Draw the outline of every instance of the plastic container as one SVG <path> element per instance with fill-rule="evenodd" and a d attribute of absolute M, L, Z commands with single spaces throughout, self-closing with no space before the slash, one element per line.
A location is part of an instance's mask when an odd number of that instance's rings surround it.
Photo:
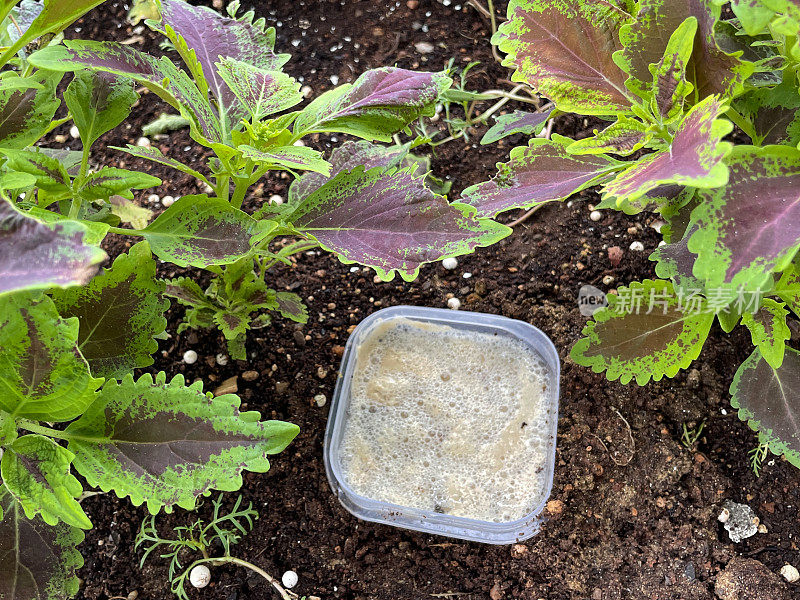
<path fill-rule="evenodd" d="M 324 459 L 327 475 L 332 488 L 344 507 L 355 516 L 363 520 L 387 524 L 418 531 L 491 544 L 511 544 L 527 539 L 538 533 L 542 520 L 541 514 L 552 488 L 557 426 L 560 366 L 558 354 L 550 339 L 538 329 L 524 322 L 490 314 L 422 307 L 398 306 L 377 311 L 361 322 L 352 333 L 345 347 L 336 388 L 331 404 L 324 443 Z M 467 330 L 509 336 L 521 340 L 543 359 L 548 368 L 550 377 L 548 383 L 549 397 L 544 399 L 550 443 L 546 453 L 544 480 L 546 487 L 540 503 L 522 519 L 501 523 L 471 519 L 382 502 L 355 493 L 344 480 L 339 455 L 339 450 L 348 413 L 350 386 L 356 364 L 356 350 L 377 323 L 399 318 L 413 320 Z"/>

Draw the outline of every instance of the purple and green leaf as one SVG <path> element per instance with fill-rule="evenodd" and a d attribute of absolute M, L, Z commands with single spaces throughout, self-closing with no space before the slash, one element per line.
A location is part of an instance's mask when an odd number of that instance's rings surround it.
<path fill-rule="evenodd" d="M 83 492 L 82 484 L 72 475 L 70 467 L 73 457 L 71 452 L 48 438 L 38 435 L 26 435 L 16 439 L 13 443 L 5 447 L 0 466 L 3 483 L 23 509 L 28 519 L 33 519 L 38 515 L 48 525 L 55 526 L 60 522 L 84 529 L 89 529 L 93 526 L 77 500 Z"/>
<path fill-rule="evenodd" d="M 625 200 L 633 201 L 660 186 L 666 184 L 711 188 L 724 186 L 728 179 L 728 170 L 723 160 L 733 147 L 730 143 L 721 141 L 734 127 L 729 121 L 717 118 L 727 107 L 715 97 L 709 97 L 694 106 L 681 123 L 668 149 L 644 156 L 618 175 L 614 180 L 603 187 L 603 198 L 615 198 L 618 204 Z"/>
<path fill-rule="evenodd" d="M 594 136 L 579 140 L 567 146 L 567 153 L 577 155 L 610 153 L 624 156 L 628 155 L 643 147 L 652 139 L 653 135 L 646 125 L 640 121 L 621 114 L 616 121 L 601 131 L 594 129 Z"/>
<path fill-rule="evenodd" d="M 269 469 L 268 455 L 278 453 L 288 445 L 299 431 L 298 426 L 278 421 L 261 421 L 258 412 L 241 412 L 239 397 L 228 394 L 216 397 L 203 393 L 201 381 L 187 387 L 181 374 L 168 383 L 163 372 L 154 377 L 146 373 L 136 382 L 130 374 L 120 383 L 111 379 L 104 385 L 95 403 L 76 421 L 70 424 L 67 431 L 72 437 L 68 447 L 75 454 L 74 465 L 89 484 L 105 491 L 113 490 L 121 497 L 128 495 L 136 506 L 145 502 L 153 515 L 163 508 L 170 512 L 175 505 L 189 510 L 195 507 L 198 499 L 212 490 L 233 491 L 242 486 L 242 471 L 265 472 Z"/>
<path fill-rule="evenodd" d="M 592 322 L 587 323 L 582 333 L 585 337 L 577 342 L 570 353 L 571 358 L 578 364 L 589 367 L 596 373 L 605 372 L 608 379 L 626 384 L 633 379 L 641 386 L 652 380 L 657 381 L 665 376 L 674 377 L 680 369 L 686 368 L 698 357 L 714 319 L 714 314 L 701 298 L 691 311 L 669 281 L 647 280 L 617 290 L 617 295 L 608 295 L 609 306 L 594 312 Z"/>
<path fill-rule="evenodd" d="M 34 293 L 19 293 L 0 297 L 0 347 L 4 348 L 0 362 L 0 409 L 15 417 L 54 422 L 68 421 L 80 415 L 95 399 L 95 391 L 102 380 L 91 377 L 88 364 L 77 347 L 79 325 L 77 319 L 63 319 L 58 313 L 52 300 L 45 295 Z"/>
<path fill-rule="evenodd" d="M 493 217 L 499 213 L 516 208 L 529 208 L 546 202 L 563 200 L 577 192 L 608 179 L 613 172 L 626 165 L 603 155 L 572 155 L 566 150 L 573 140 L 554 135 L 552 140 L 532 139 L 527 146 L 515 147 L 510 154 L 510 162 L 497 164 L 498 173 L 492 180 L 469 187 L 463 191 L 461 201 L 477 208 L 477 217 Z"/>
<path fill-rule="evenodd" d="M 770 22 L 775 15 L 775 11 L 767 7 L 759 0 L 731 0 L 731 9 L 748 35 L 755 36 L 761 33 Z"/>
<path fill-rule="evenodd" d="M 105 252 L 98 248 L 87 244 L 88 229 L 78 222 L 72 221 L 57 223 L 50 227 L 17 211 L 8 201 L 0 200 L 0 295 L 14 290 L 39 289 L 86 284 L 96 272 L 99 264 L 106 258 Z"/>
<path fill-rule="evenodd" d="M 249 253 L 256 241 L 268 232 L 254 219 L 242 211 L 233 207 L 228 201 L 201 195 L 189 195 L 182 197 L 155 219 L 142 233 L 149 242 L 153 252 L 162 260 L 181 266 L 205 267 L 233 263 Z"/>
<path fill-rule="evenodd" d="M 84 539 L 84 533 L 78 528 L 63 524 L 51 526 L 39 519 L 30 520 L 25 517 L 18 501 L 0 486 L 0 540 L 0 597 L 4 600 L 62 600 L 73 597 L 79 591 L 79 580 L 75 573 L 83 564 L 83 559 L 77 547 Z"/>
<path fill-rule="evenodd" d="M 443 73 L 419 72 L 393 67 L 384 67 L 366 71 L 353 83 L 340 86 L 321 95 L 306 107 L 296 119 L 293 130 L 296 135 L 317 132 L 338 132 L 350 134 L 364 139 L 390 142 L 393 135 L 421 116 L 432 116 L 440 94 L 451 85 L 452 80 Z"/>
<path fill-rule="evenodd" d="M 114 167 L 103 167 L 98 171 L 89 175 L 78 190 L 78 195 L 89 200 L 107 200 L 114 195 L 118 195 L 129 200 L 133 199 L 132 189 L 143 189 L 157 186 L 161 184 L 161 179 L 141 172 L 131 171 Z"/>
<path fill-rule="evenodd" d="M 248 145 L 242 145 L 237 148 L 245 158 L 249 158 L 261 165 L 273 165 L 291 170 L 303 170 L 315 172 L 326 176 L 330 174 L 331 165 L 323 157 L 322 153 L 309 147 L 299 146 L 281 146 L 262 151 Z"/>
<path fill-rule="evenodd" d="M 506 55 L 503 65 L 515 69 L 511 80 L 529 84 L 541 94 L 552 100 L 560 110 L 582 114 L 610 115 L 629 113 L 630 97 L 625 85 L 626 75 L 614 62 L 612 55 L 623 48 L 617 32 L 632 19 L 625 11 L 605 0 L 583 0 L 579 2 L 553 2 L 549 0 L 511 0 L 508 7 L 508 20 L 501 25 L 491 41 Z"/>
<path fill-rule="evenodd" d="M 796 147 L 800 141 L 800 96 L 798 92 L 796 74 L 787 72 L 785 81 L 773 88 L 753 90 L 736 100 L 734 107 L 752 124 L 754 136 L 753 145 L 783 144 Z"/>
<path fill-rule="evenodd" d="M 744 313 L 740 322 L 750 330 L 753 345 L 757 347 L 765 361 L 774 369 L 779 369 L 783 361 L 787 342 L 791 333 L 787 324 L 786 319 L 789 312 L 783 303 L 779 303 L 769 298 L 764 298 L 758 311 L 754 313 Z"/>
<path fill-rule="evenodd" d="M 152 355 L 159 347 L 154 337 L 164 332 L 167 322 L 163 315 L 169 307 L 169 301 L 161 297 L 166 285 L 156 278 L 156 265 L 147 242 L 141 242 L 115 259 L 113 266 L 94 278 L 87 286 L 57 291 L 52 297 L 62 317 L 75 317 L 79 319 L 78 347 L 89 364 L 93 374 L 107 378 L 121 378 L 134 369 L 148 366 L 153 363 Z"/>
<path fill-rule="evenodd" d="M 148 147 L 144 147 L 129 145 L 124 148 L 122 147 L 110 146 L 111 149 L 122 151 L 136 157 L 143 158 L 170 167 L 187 174 L 209 185 L 210 183 L 205 175 L 180 162 L 175 159 L 166 156 L 157 148 L 152 146 Z"/>
<path fill-rule="evenodd" d="M 290 108 L 301 102 L 303 98 L 300 88 L 300 84 L 294 79 L 280 71 L 266 70 L 226 56 L 217 65 L 217 71 L 219 75 L 231 91 L 247 110 L 253 122 L 260 120 L 267 116 Z"/>
<path fill-rule="evenodd" d="M 139 97 L 134 89 L 131 80 L 100 72 L 78 71 L 64 93 L 64 100 L 77 127 L 83 147 L 91 147 L 100 136 L 116 127 L 130 114 L 131 108 Z"/>
<path fill-rule="evenodd" d="M 693 274 L 711 287 L 727 284 L 749 290 L 759 289 L 770 278 L 773 271 L 780 271 L 787 267 L 800 246 L 800 151 L 786 146 L 771 146 L 760 149 L 746 146 L 738 146 L 729 158 L 730 179 L 725 187 L 697 192 L 702 200 L 692 213 L 692 224 L 698 228 L 689 241 L 688 249 L 698 255 Z"/>
<path fill-rule="evenodd" d="M 277 309 L 282 316 L 296 322 L 305 323 L 308 321 L 308 313 L 307 308 L 298 295 L 288 292 L 277 292 L 276 297 L 278 306 Z"/>
<path fill-rule="evenodd" d="M 689 16 L 670 36 L 664 55 L 653 71 L 653 84 L 651 106 L 652 114 L 659 116 L 663 123 L 670 123 L 683 115 L 684 100 L 693 89 L 693 85 L 688 81 L 686 76 L 692 54 L 694 42 L 697 30 L 697 19 Z"/>
<path fill-rule="evenodd" d="M 0 86 L 0 147 L 22 149 L 36 142 L 48 131 L 56 111 L 60 105 L 55 89 L 64 75 L 62 73 L 38 71 L 29 77 L 24 78 L 9 76 L 5 78 Z"/>
<path fill-rule="evenodd" d="M 4 148 L 0 148 L 0 153 L 6 157 L 6 168 L 12 171 L 29 174 L 35 177 L 35 185 L 42 190 L 55 193 L 70 191 L 71 180 L 65 168 L 59 160 L 45 153 L 32 150 L 19 150 Z"/>
<path fill-rule="evenodd" d="M 739 418 L 747 422 L 751 429 L 758 432 L 760 442 L 769 444 L 770 451 L 777 455 L 784 455 L 787 461 L 800 468 L 800 353 L 792 348 L 786 348 L 786 353 L 779 368 L 772 367 L 763 357 L 758 348 L 742 364 L 737 371 L 730 389 L 732 406 L 737 409 Z"/>
<path fill-rule="evenodd" d="M 286 216 L 298 231 L 314 238 L 326 249 L 335 252 L 345 264 L 356 262 L 374 268 L 382 279 L 391 280 L 397 271 L 406 281 L 414 280 L 424 263 L 473 252 L 476 248 L 489 245 L 507 236 L 512 230 L 494 221 L 476 218 L 474 208 L 464 204 L 449 204 L 445 197 L 434 194 L 424 184 L 425 174 L 416 175 L 416 168 L 374 167 L 360 165 L 350 170 L 340 170 L 340 161 L 345 162 L 352 158 L 351 150 L 336 150 L 331 158 L 333 176 L 317 187 L 319 177 L 316 173 L 301 178 L 290 193 L 291 213 Z M 312 177 L 313 185 L 303 181 L 306 177 Z"/>
<path fill-rule="evenodd" d="M 529 135 L 535 135 L 541 132 L 548 120 L 550 119 L 554 109 L 534 113 L 517 110 L 511 113 L 498 116 L 494 125 L 485 133 L 480 142 L 483 145 L 494 143 L 508 136 L 521 133 Z"/>

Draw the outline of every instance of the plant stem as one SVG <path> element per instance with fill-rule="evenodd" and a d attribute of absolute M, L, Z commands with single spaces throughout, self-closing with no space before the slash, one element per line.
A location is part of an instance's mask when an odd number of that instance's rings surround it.
<path fill-rule="evenodd" d="M 274 578 L 263 570 L 251 563 L 235 557 L 228 556 L 216 558 L 206 558 L 196 561 L 189 567 L 189 571 L 197 565 L 205 563 L 209 563 L 213 565 L 234 564 L 247 568 L 251 570 L 262 577 L 272 585 L 278 592 L 283 600 L 292 600 L 298 597 L 295 593 L 289 592 Z"/>
<path fill-rule="evenodd" d="M 726 116 L 732 120 L 742 131 L 750 137 L 754 145 L 760 145 L 761 140 L 755 131 L 755 129 L 751 122 L 744 117 L 732 107 L 726 111 Z"/>
<path fill-rule="evenodd" d="M 128 235 L 143 236 L 144 234 L 140 231 L 136 230 L 132 230 L 118 227 L 113 227 L 109 227 L 108 232 L 123 235 Z"/>
<path fill-rule="evenodd" d="M 76 438 L 66 433 L 66 432 L 42 426 L 27 420 L 21 418 L 17 423 L 20 428 L 29 431 L 57 439 L 70 440 Z"/>
<path fill-rule="evenodd" d="M 76 219 L 80 211 L 82 204 L 82 199 L 78 197 L 72 199 L 68 215 L 68 219 Z"/>
<path fill-rule="evenodd" d="M 247 191 L 249 188 L 250 176 L 244 177 L 233 177 L 234 185 L 234 192 L 230 202 L 235 208 L 241 208 Z"/>

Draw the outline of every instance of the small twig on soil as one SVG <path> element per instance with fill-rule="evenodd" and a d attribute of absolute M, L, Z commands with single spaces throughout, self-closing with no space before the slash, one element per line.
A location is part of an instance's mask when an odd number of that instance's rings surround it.
<path fill-rule="evenodd" d="M 482 16 L 490 20 L 492 36 L 497 32 L 497 19 L 495 13 L 493 0 L 487 0 L 488 8 L 483 6 L 478 0 L 467 0 L 467 5 L 471 6 Z M 502 58 L 497 51 L 496 47 L 490 42 L 492 54 L 497 62 L 502 63 Z"/>
<path fill-rule="evenodd" d="M 298 595 L 285 589 L 277 580 L 255 565 L 247 561 L 233 557 L 224 557 L 205 559 L 195 562 L 195 565 L 205 562 L 209 562 L 213 564 L 218 564 L 232 563 L 249 569 L 262 577 L 272 585 L 278 592 L 283 600 L 292 600 L 298 598 Z"/>
<path fill-rule="evenodd" d="M 597 439 L 597 440 L 608 454 L 612 461 L 618 466 L 627 466 L 632 461 L 635 454 L 635 441 L 632 435 L 632 429 L 629 423 L 621 413 L 615 408 L 611 406 L 611 410 L 613 410 L 626 425 L 628 434 L 631 444 L 631 451 L 630 456 L 627 461 L 619 461 L 614 454 L 609 450 L 607 446 L 600 437 L 593 433 L 588 434 Z"/>
<path fill-rule="evenodd" d="M 428 594 L 432 597 L 437 598 L 448 598 L 460 596 L 465 595 L 469 595 L 471 592 L 448 592 L 444 593 Z"/>
<path fill-rule="evenodd" d="M 537 205 L 530 209 L 520 217 L 506 226 L 513 228 L 523 223 L 537 211 L 545 205 L 545 203 Z"/>

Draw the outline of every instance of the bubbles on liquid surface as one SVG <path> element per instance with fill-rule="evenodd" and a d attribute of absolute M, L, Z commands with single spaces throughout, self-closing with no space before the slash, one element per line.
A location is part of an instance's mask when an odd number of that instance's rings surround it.
<path fill-rule="evenodd" d="M 547 412 L 542 409 L 547 389 L 548 368 L 541 358 L 519 340 L 489 334 L 459 331 L 449 327 L 419 326 L 405 319 L 399 324 L 382 323 L 359 347 L 351 389 L 350 405 L 340 448 L 340 458 L 345 481 L 360 495 L 394 504 L 487 521 L 506 522 L 522 518 L 540 503 L 545 491 L 544 466 L 551 443 Z"/>

